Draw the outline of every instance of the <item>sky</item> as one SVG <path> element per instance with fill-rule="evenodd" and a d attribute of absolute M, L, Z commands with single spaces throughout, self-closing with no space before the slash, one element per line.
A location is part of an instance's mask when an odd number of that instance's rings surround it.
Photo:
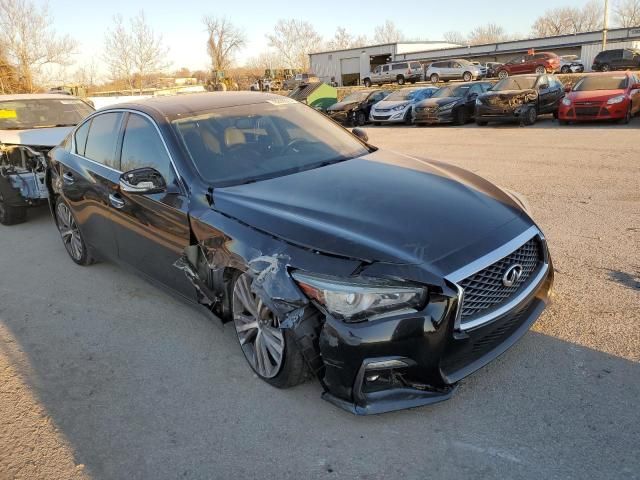
<path fill-rule="evenodd" d="M 407 37 L 441 41 L 444 32 L 455 30 L 466 33 L 476 26 L 492 22 L 502 25 L 509 34 L 527 34 L 534 20 L 547 9 L 559 6 L 583 6 L 588 0 L 538 0 L 534 2 L 515 2 L 511 0 L 493 0 L 489 3 L 470 0 L 457 0 L 443 7 L 443 2 L 405 0 L 401 2 L 370 0 L 366 2 L 353 0 L 344 2 L 292 1 L 267 2 L 263 0 L 217 1 L 207 2 L 192 0 L 136 0 L 108 2 L 80 2 L 76 0 L 48 0 L 49 8 L 54 20 L 54 29 L 60 33 L 68 33 L 78 41 L 80 52 L 75 58 L 78 64 L 89 63 L 93 57 L 100 61 L 105 33 L 112 24 L 114 15 L 122 14 L 125 19 L 136 15 L 140 10 L 144 10 L 148 22 L 163 38 L 169 49 L 169 60 L 173 69 L 184 67 L 194 70 L 207 68 L 206 35 L 202 21 L 202 15 L 224 16 L 244 31 L 247 38 L 247 47 L 237 54 L 237 63 L 242 64 L 246 59 L 268 48 L 265 36 L 280 18 L 294 18 L 310 21 L 321 35 L 330 39 L 338 26 L 345 26 L 354 36 L 363 35 L 372 36 L 374 27 L 391 19 Z M 44 0 L 34 0 L 36 4 L 45 4 Z"/>

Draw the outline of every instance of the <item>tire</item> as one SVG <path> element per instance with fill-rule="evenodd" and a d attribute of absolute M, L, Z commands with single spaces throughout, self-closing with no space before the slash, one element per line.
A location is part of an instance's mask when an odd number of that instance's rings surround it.
<path fill-rule="evenodd" d="M 398 85 L 404 85 L 405 83 L 405 79 L 403 75 L 398 75 L 397 80 Z"/>
<path fill-rule="evenodd" d="M 535 68 L 535 73 L 539 75 L 545 74 L 546 72 L 546 67 L 542 66 L 544 65 L 540 65 Z"/>
<path fill-rule="evenodd" d="M 363 84 L 364 82 L 364 86 L 368 88 L 371 87 L 372 83 L 370 79 L 369 78 L 365 78 Z"/>
<path fill-rule="evenodd" d="M 439 75 L 435 73 L 434 73 L 430 75 L 430 80 L 432 84 L 436 84 L 439 83 Z"/>
<path fill-rule="evenodd" d="M 365 113 L 360 111 L 361 112 L 357 112 L 356 117 L 354 122 L 356 126 L 364 126 L 366 123 L 366 117 Z"/>
<path fill-rule="evenodd" d="M 382 124 L 379 122 L 373 122 L 373 125 L 375 126 L 379 126 Z"/>
<path fill-rule="evenodd" d="M 259 378 L 277 388 L 289 388 L 304 382 L 309 375 L 309 371 L 292 332 L 288 329 L 279 329 L 280 319 L 264 305 L 258 296 L 251 291 L 252 277 L 249 273 L 237 272 L 232 281 L 232 297 L 231 301 L 233 322 L 238 340 L 246 361 Z"/>
<path fill-rule="evenodd" d="M 27 207 L 18 207 L 6 205 L 4 197 L 1 191 L 0 194 L 0 224 L 7 226 L 19 224 L 25 222 L 27 217 Z"/>
<path fill-rule="evenodd" d="M 532 106 L 527 111 L 522 121 L 523 125 L 530 126 L 534 125 L 536 123 L 537 117 L 537 110 L 536 108 Z"/>
<path fill-rule="evenodd" d="M 77 222 L 67 204 L 63 201 L 61 197 L 57 197 L 55 204 L 55 212 L 58 229 L 61 235 L 62 240 L 66 250 L 72 260 L 77 264 L 83 266 L 87 266 L 96 263 L 88 250 L 87 246 L 77 225 Z"/>
<path fill-rule="evenodd" d="M 413 124 L 413 119 L 412 110 L 413 109 L 409 108 L 406 113 L 404 119 L 404 121 L 405 125 L 409 126 Z"/>
<path fill-rule="evenodd" d="M 478 119 L 477 118 L 475 122 L 476 124 L 476 125 L 481 127 L 489 125 L 488 124 L 488 122 L 483 120 Z"/>
<path fill-rule="evenodd" d="M 472 81 L 473 77 L 471 73 L 469 72 L 464 72 L 462 78 L 464 82 L 468 82 Z"/>
<path fill-rule="evenodd" d="M 564 74 L 566 74 L 570 73 L 570 67 L 566 65 L 562 67 L 561 68 L 560 72 Z"/>
<path fill-rule="evenodd" d="M 632 116 L 631 110 L 631 106 L 628 107 L 630 108 L 628 108 L 624 118 L 620 120 L 620 123 L 626 125 L 630 123 Z"/>
<path fill-rule="evenodd" d="M 466 124 L 467 120 L 467 116 L 465 111 L 463 107 L 461 107 L 456 110 L 454 114 L 454 122 L 453 120 L 454 125 L 456 125 L 461 126 Z"/>
<path fill-rule="evenodd" d="M 605 63 L 601 65 L 599 70 L 602 72 L 607 72 L 611 71 L 611 66 L 607 63 Z"/>
<path fill-rule="evenodd" d="M 497 75 L 499 79 L 503 79 L 508 77 L 509 75 L 508 71 L 504 70 L 500 70 Z"/>

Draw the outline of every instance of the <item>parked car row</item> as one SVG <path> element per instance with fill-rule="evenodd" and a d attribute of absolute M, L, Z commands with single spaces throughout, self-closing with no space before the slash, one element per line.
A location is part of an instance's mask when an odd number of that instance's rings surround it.
<path fill-rule="evenodd" d="M 610 72 L 586 75 L 572 87 L 565 87 L 554 74 L 545 73 L 505 76 L 496 83 L 481 81 L 453 84 L 442 87 L 408 87 L 392 92 L 379 89 L 354 92 L 340 102 L 328 108 L 327 116 L 346 125 L 361 126 L 367 123 L 379 124 L 398 123 L 422 125 L 448 123 L 462 125 L 474 120 L 479 127 L 496 122 L 518 122 L 523 125 L 533 125 L 540 115 L 551 114 L 563 124 L 573 122 L 593 120 L 617 120 L 627 124 L 640 109 L 640 76 L 633 72 Z"/>
<path fill-rule="evenodd" d="M 419 61 L 405 61 L 376 66 L 371 74 L 363 79 L 363 85 L 369 88 L 374 84 L 381 86 L 388 83 L 396 83 L 403 85 L 408 82 L 413 83 L 424 80 L 434 83 L 445 82 L 452 80 L 461 80 L 466 82 L 495 77 L 501 79 L 514 75 L 535 73 L 539 75 L 547 73 L 580 73 L 585 71 L 585 66 L 582 60 L 576 55 L 569 55 L 559 56 L 552 52 L 536 52 L 517 56 L 505 63 L 491 62 L 482 63 L 465 59 L 452 59 L 432 62 L 423 67 Z M 602 51 L 595 57 L 591 70 L 604 72 L 616 70 L 627 70 L 640 69 L 640 50 L 629 48 L 621 48 Z"/>

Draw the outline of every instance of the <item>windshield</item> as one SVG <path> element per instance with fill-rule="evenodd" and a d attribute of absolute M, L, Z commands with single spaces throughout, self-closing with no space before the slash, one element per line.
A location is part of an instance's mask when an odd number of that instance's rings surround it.
<path fill-rule="evenodd" d="M 576 83 L 572 90 L 574 91 L 612 90 L 627 88 L 628 82 L 627 76 L 621 75 L 616 76 L 601 76 L 585 77 Z"/>
<path fill-rule="evenodd" d="M 422 90 L 413 89 L 411 90 L 399 90 L 395 91 L 385 98 L 385 101 L 395 101 L 412 100 L 422 92 Z"/>
<path fill-rule="evenodd" d="M 453 97 L 460 98 L 466 95 L 467 91 L 469 90 L 470 86 L 466 85 L 460 85 L 456 86 L 451 86 L 439 89 L 431 98 L 442 98 Z"/>
<path fill-rule="evenodd" d="M 534 88 L 538 77 L 532 76 L 526 76 L 524 77 L 508 77 L 498 82 L 491 90 L 496 91 L 519 90 L 532 89 Z"/>
<path fill-rule="evenodd" d="M 342 101 L 343 102 L 349 103 L 354 102 L 361 102 L 367 99 L 371 92 L 353 92 L 344 98 Z"/>
<path fill-rule="evenodd" d="M 366 155 L 370 152 L 365 146 L 344 129 L 312 109 L 296 102 L 282 101 L 269 102 L 216 109 L 190 117 L 177 119 L 172 123 L 183 142 L 201 176 L 215 186 L 228 186 L 282 176 Z"/>
<path fill-rule="evenodd" d="M 48 128 L 64 126 L 74 126 L 94 110 L 80 99 L 68 98 L 70 99 L 27 99 L 0 101 L 0 129 L 13 130 L 40 128 Z"/>

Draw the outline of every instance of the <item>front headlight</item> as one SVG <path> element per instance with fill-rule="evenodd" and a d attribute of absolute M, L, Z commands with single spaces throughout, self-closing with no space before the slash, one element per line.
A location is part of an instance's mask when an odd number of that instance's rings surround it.
<path fill-rule="evenodd" d="M 404 109 L 407 105 L 405 104 L 403 105 L 398 105 L 394 107 L 391 108 L 391 111 L 400 111 Z"/>
<path fill-rule="evenodd" d="M 305 294 L 317 303 L 330 314 L 347 322 L 356 322 L 378 314 L 407 309 L 417 310 L 423 306 L 427 298 L 427 292 L 425 288 L 409 285 L 405 285 L 383 279 L 359 278 L 351 278 L 347 279 L 299 272 L 294 272 L 292 276 Z"/>
<path fill-rule="evenodd" d="M 444 105 L 440 106 L 440 110 L 447 110 L 451 109 L 455 106 L 457 102 L 451 102 L 451 103 Z"/>
<path fill-rule="evenodd" d="M 569 106 L 571 105 L 571 101 L 570 99 L 565 97 L 564 99 L 563 97 L 562 104 L 565 106 Z"/>
<path fill-rule="evenodd" d="M 617 104 L 622 102 L 625 100 L 625 96 L 623 95 L 620 95 L 613 97 L 608 100 L 607 103 L 609 105 Z"/>

